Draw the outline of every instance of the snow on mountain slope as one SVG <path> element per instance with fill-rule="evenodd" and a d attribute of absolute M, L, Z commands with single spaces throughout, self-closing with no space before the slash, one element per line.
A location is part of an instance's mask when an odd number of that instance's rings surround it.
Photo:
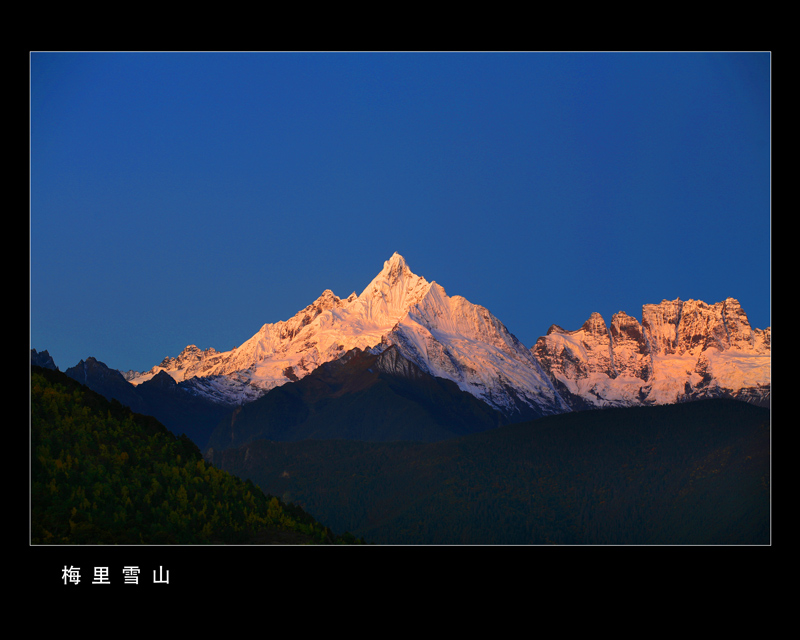
<path fill-rule="evenodd" d="M 739 397 L 762 404 L 768 403 L 771 371 L 770 330 L 752 329 L 737 300 L 729 298 L 723 302 L 709 305 L 701 301 L 677 299 L 643 306 L 642 324 L 622 312 L 615 314 L 609 331 L 599 314 L 594 314 L 581 329 L 569 332 L 553 325 L 547 335 L 538 340 L 532 351 L 548 372 L 555 385 L 574 407 L 629 406 L 640 404 L 661 404 L 702 397 Z"/>
<path fill-rule="evenodd" d="M 495 317 L 484 307 L 472 304 L 461 296 L 449 297 L 441 286 L 434 282 L 420 301 L 412 307 L 386 339 L 387 343 L 397 345 L 403 355 L 434 376 L 450 379 L 457 383 L 460 388 L 485 401 L 510 417 L 529 415 L 528 408 L 534 409 L 538 415 L 560 413 L 569 410 L 546 375 L 527 348 Z"/>
<path fill-rule="evenodd" d="M 528 350 L 485 308 L 456 295 L 449 297 L 442 286 L 412 273 L 402 256 L 395 253 L 363 291 L 342 299 L 326 289 L 318 299 L 286 321 L 263 325 L 250 339 L 227 353 L 189 345 L 176 357 L 165 358 L 158 366 L 130 380 L 137 385 L 164 370 L 190 392 L 230 406 L 254 400 L 276 386 L 301 379 L 321 364 L 330 361 L 355 348 L 376 353 L 394 345 L 403 356 L 428 374 L 452 380 L 461 388 L 503 412 L 508 418 L 521 420 L 575 409 L 673 402 L 700 397 L 730 396 L 762 404 L 770 402 L 770 330 L 752 329 L 738 302 L 733 297 L 710 306 L 701 301 L 679 299 L 644 305 L 641 322 L 621 311 L 613 315 L 610 326 L 595 312 L 579 330 L 569 332 L 555 325 Z"/>
<path fill-rule="evenodd" d="M 597 406 L 625 406 L 637 404 L 642 383 L 641 332 L 637 322 L 631 324 L 627 316 L 615 314 L 612 325 L 619 340 L 619 353 L 615 355 L 610 332 L 600 314 L 594 312 L 579 330 L 567 331 L 556 325 L 551 326 L 546 336 L 540 338 L 531 350 L 535 357 L 549 374 L 557 388 L 568 398 L 582 399 L 583 403 L 572 399 L 573 408 L 583 408 Z"/>
<path fill-rule="evenodd" d="M 381 350 L 395 343 L 403 355 L 426 372 L 452 380 L 462 388 L 509 415 L 531 417 L 569 410 L 529 351 L 485 308 L 470 303 L 460 296 L 449 297 L 441 286 L 412 273 L 402 256 L 395 253 L 359 296 L 354 293 L 344 300 L 327 290 L 313 303 L 287 321 L 264 325 L 254 336 L 237 348 L 223 353 L 190 345 L 176 358 L 166 358 L 160 364 L 131 382 L 137 385 L 163 370 L 177 381 L 187 381 L 195 392 L 229 404 L 251 400 L 276 386 L 302 378 L 321 364 L 334 359 L 352 349 Z"/>

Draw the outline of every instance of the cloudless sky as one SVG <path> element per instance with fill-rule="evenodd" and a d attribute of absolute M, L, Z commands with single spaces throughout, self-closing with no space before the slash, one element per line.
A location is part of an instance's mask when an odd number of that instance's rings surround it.
<path fill-rule="evenodd" d="M 553 324 L 576 330 L 596 310 L 607 320 L 620 309 L 641 320 L 642 305 L 678 298 L 714 302 L 737 297 L 755 328 L 770 326 L 770 53 L 80 53 L 32 52 L 30 62 L 30 347 L 49 351 L 62 371 L 93 355 L 112 368 L 146 370 L 190 344 L 226 351 L 250 338 L 263 324 L 288 319 L 329 288 L 341 297 L 361 292 L 396 250 L 415 273 L 489 309 L 528 347 Z"/>

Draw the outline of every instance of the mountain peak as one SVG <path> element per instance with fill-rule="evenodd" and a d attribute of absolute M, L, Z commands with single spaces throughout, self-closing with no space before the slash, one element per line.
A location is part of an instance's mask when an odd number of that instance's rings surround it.
<path fill-rule="evenodd" d="M 404 258 L 399 253 L 395 252 L 388 261 L 385 262 L 382 270 L 378 277 L 381 277 L 389 283 L 390 285 L 395 283 L 404 276 L 413 275 Z"/>
<path fill-rule="evenodd" d="M 408 266 L 404 258 L 399 253 L 395 252 L 388 261 L 384 262 L 383 268 L 363 291 L 360 297 L 362 301 L 370 305 L 379 300 L 380 314 L 386 314 L 393 315 L 405 313 L 408 308 L 419 301 L 431 285 L 423 278 L 414 274 Z M 399 315 L 395 320 L 399 319 Z"/>
<path fill-rule="evenodd" d="M 408 266 L 403 256 L 397 252 L 394 252 L 390 259 L 384 265 L 389 265 L 398 264 L 402 266 Z"/>
<path fill-rule="evenodd" d="M 589 319 L 584 324 L 581 329 L 592 335 L 605 336 L 608 332 L 605 322 L 601 315 L 597 312 L 592 312 Z"/>
<path fill-rule="evenodd" d="M 307 309 L 326 310 L 341 305 L 341 299 L 333 293 L 331 289 L 326 289 Z"/>
<path fill-rule="evenodd" d="M 58 370 L 58 368 L 47 350 L 37 353 L 36 349 L 31 349 L 31 364 L 34 365 L 54 370 Z"/>
<path fill-rule="evenodd" d="M 620 311 L 612 316 L 610 327 L 597 311 L 577 330 L 569 332 L 556 324 L 529 350 L 488 310 L 457 295 L 449 297 L 441 286 L 412 272 L 403 256 L 395 251 L 363 291 L 341 299 L 328 288 L 312 303 L 287 320 L 267 324 L 240 346 L 224 354 L 188 345 L 178 358 L 166 358 L 159 366 L 130 380 L 134 385 L 144 382 L 164 368 L 178 383 L 195 378 L 193 392 L 230 405 L 249 401 L 288 381 L 297 381 L 323 364 L 339 358 L 355 348 L 377 354 L 392 346 L 421 371 L 454 382 L 458 387 L 516 418 L 569 411 L 569 401 L 577 407 L 634 405 L 645 403 L 675 401 L 693 393 L 713 394 L 746 388 L 769 392 L 770 332 L 752 329 L 737 300 L 730 298 L 714 305 L 677 299 L 643 306 L 642 322 Z"/>

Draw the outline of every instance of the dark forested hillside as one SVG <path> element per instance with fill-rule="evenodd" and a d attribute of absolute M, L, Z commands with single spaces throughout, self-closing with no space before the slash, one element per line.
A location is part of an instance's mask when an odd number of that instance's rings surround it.
<path fill-rule="evenodd" d="M 506 422 L 504 416 L 484 402 L 461 390 L 454 382 L 425 373 L 398 354 L 393 346 L 378 355 L 355 349 L 337 360 L 323 364 L 300 380 L 274 388 L 260 398 L 243 406 L 224 418 L 209 437 L 208 448 L 216 451 L 239 446 L 258 439 L 283 441 L 337 439 L 372 441 L 436 441 L 492 429 Z"/>
<path fill-rule="evenodd" d="M 262 492 L 259 488 L 205 462 L 195 444 L 185 436 L 176 437 L 154 418 L 137 414 L 115 401 L 109 401 L 62 373 L 31 366 L 31 542 L 35 544 L 85 544 L 330 543 L 355 540 L 349 534 L 338 537 L 299 508 Z"/>
<path fill-rule="evenodd" d="M 66 375 L 93 390 L 109 400 L 116 400 L 136 412 L 153 416 L 177 435 L 185 434 L 202 449 L 206 446 L 210 433 L 223 416 L 229 414 L 232 409 L 188 392 L 185 386 L 179 385 L 171 376 L 162 372 L 145 382 L 135 386 L 126 380 L 119 371 L 111 369 L 103 363 L 90 357 L 65 371 Z M 34 354 L 32 349 L 32 364 Z"/>
<path fill-rule="evenodd" d="M 214 455 L 215 465 L 252 480 L 266 491 L 293 500 L 334 528 L 345 529 L 379 543 L 427 544 L 770 544 L 770 411 L 731 400 L 708 400 L 675 405 L 569 413 L 436 443 L 382 443 L 331 441 L 278 442 L 260 441 Z"/>

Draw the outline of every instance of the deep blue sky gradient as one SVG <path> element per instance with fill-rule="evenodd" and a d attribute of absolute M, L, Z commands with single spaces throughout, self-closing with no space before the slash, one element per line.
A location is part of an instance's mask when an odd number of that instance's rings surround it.
<path fill-rule="evenodd" d="M 403 254 L 414 272 L 490 309 L 528 347 L 554 323 L 575 330 L 596 310 L 608 321 L 618 309 L 641 319 L 641 305 L 675 298 L 714 301 L 737 297 L 755 328 L 770 326 L 770 54 L 760 53 L 34 53 L 30 54 L 31 348 L 49 351 L 62 371 L 91 355 L 115 368 L 145 370 L 189 344 L 226 350 L 245 341 L 265 323 L 288 319 L 328 288 L 343 297 L 363 289 L 395 250 Z"/>

